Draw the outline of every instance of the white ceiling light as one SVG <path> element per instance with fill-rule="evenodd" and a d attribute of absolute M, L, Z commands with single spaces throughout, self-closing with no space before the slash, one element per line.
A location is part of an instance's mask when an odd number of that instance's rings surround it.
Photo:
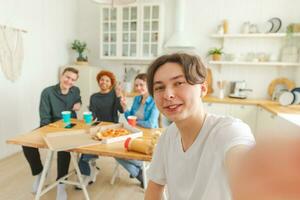
<path fill-rule="evenodd" d="M 130 4 L 136 2 L 136 0 L 92 0 L 96 3 L 100 4 L 104 4 L 119 5 L 123 5 Z"/>
<path fill-rule="evenodd" d="M 175 30 L 173 34 L 172 34 L 170 38 L 165 44 L 165 48 L 195 48 L 194 44 L 193 43 L 190 39 L 190 36 L 186 34 L 185 25 L 184 27 L 185 13 L 185 7 L 186 3 L 184 2 L 187 0 L 176 0 L 175 4 L 175 21 L 174 19 L 175 26 Z"/>

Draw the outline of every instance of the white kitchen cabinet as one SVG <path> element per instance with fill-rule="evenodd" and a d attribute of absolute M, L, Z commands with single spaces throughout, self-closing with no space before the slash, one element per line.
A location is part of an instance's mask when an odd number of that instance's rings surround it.
<path fill-rule="evenodd" d="M 266 134 L 275 133 L 278 129 L 279 128 L 276 122 L 276 115 L 273 114 L 259 107 L 257 113 L 256 130 L 256 137 L 260 137 Z"/>
<path fill-rule="evenodd" d="M 142 11 L 142 31 L 141 38 L 142 36 L 141 43 L 142 53 L 142 57 L 156 57 L 161 50 L 160 40 L 161 36 L 160 31 L 160 7 L 157 5 L 144 5 Z"/>
<path fill-rule="evenodd" d="M 240 119 L 247 124 L 248 124 L 251 129 L 252 132 L 255 136 L 256 128 L 256 122 L 257 110 L 257 106 L 255 105 L 246 105 L 230 104 L 229 107 L 229 115 Z"/>
<path fill-rule="evenodd" d="M 295 135 L 300 136 L 300 126 L 297 125 L 283 118 L 279 115 L 275 115 L 264 109 L 259 107 L 258 110 L 257 114 L 256 129 L 256 136 L 259 137 L 263 137 L 267 136 L 270 137 L 278 135 L 285 136 L 290 136 Z"/>
<path fill-rule="evenodd" d="M 229 104 L 212 103 L 206 102 L 205 101 L 204 106 L 205 110 L 210 113 L 221 115 L 228 115 L 229 113 L 230 107 L 229 109 Z"/>
<path fill-rule="evenodd" d="M 161 14 L 162 7 L 158 0 L 151 3 L 139 2 L 134 4 L 110 7 L 112 6 L 101 6 L 100 29 L 100 57 L 104 59 L 151 59 L 158 56 L 160 54 L 162 46 L 162 12 Z"/>
<path fill-rule="evenodd" d="M 117 43 L 120 43 L 117 39 L 117 33 L 118 35 L 117 28 L 117 16 L 118 12 L 117 8 L 107 7 L 106 8 L 102 8 L 102 12 L 101 31 L 102 29 L 101 35 L 100 44 L 102 44 L 101 53 L 101 55 L 106 56 L 113 57 L 117 56 Z"/>
<path fill-rule="evenodd" d="M 248 124 L 251 129 L 252 133 L 255 134 L 256 126 L 256 116 L 257 108 L 256 106 L 248 105 L 229 104 L 211 103 L 206 103 L 208 102 L 204 103 L 204 107 L 207 111 L 207 112 L 220 115 L 227 115 L 240 119 L 247 124 Z"/>
<path fill-rule="evenodd" d="M 82 105 L 80 111 L 76 113 L 78 114 L 78 118 L 81 119 L 83 118 L 83 112 L 88 110 L 90 96 L 94 93 L 99 91 L 99 87 L 97 82 L 96 80 L 96 76 L 101 69 L 100 67 L 91 66 L 77 65 L 72 65 L 68 66 L 65 66 L 61 67 L 61 73 L 65 67 L 72 67 L 78 70 L 79 72 L 79 77 L 75 84 L 78 88 L 79 86 L 82 101 Z"/>

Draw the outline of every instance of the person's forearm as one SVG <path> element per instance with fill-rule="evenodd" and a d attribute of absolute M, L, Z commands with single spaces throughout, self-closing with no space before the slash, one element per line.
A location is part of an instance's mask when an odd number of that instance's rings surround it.
<path fill-rule="evenodd" d="M 144 200 L 161 200 L 162 198 L 162 194 L 164 193 L 160 192 L 162 193 L 154 192 L 149 192 L 147 188 L 147 191 L 146 191 Z"/>
<path fill-rule="evenodd" d="M 157 184 L 151 181 L 150 180 L 146 191 L 145 194 L 145 196 L 144 200 L 161 200 L 162 198 L 163 193 L 164 189 L 164 186 Z"/>

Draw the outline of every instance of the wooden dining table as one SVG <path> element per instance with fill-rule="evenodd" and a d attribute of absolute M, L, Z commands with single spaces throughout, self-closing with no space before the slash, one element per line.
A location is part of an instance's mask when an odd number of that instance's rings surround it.
<path fill-rule="evenodd" d="M 76 185 L 82 187 L 84 195 L 87 200 L 90 199 L 88 193 L 84 184 L 82 178 L 78 165 L 78 154 L 93 154 L 95 155 L 137 160 L 143 161 L 143 168 L 144 188 L 147 184 L 147 179 L 146 172 L 148 167 L 148 163 L 152 160 L 152 155 L 148 155 L 144 154 L 138 152 L 128 151 L 124 148 L 124 141 L 116 142 L 108 144 L 99 144 L 88 146 L 81 147 L 68 150 L 71 155 L 71 160 L 75 169 L 79 182 L 72 182 L 65 179 L 74 174 L 74 170 L 67 175 L 61 178 L 43 189 L 46 177 L 51 166 L 51 162 L 52 162 L 55 151 L 49 149 L 45 141 L 43 136 L 54 133 L 65 131 L 69 131 L 81 129 L 90 129 L 92 126 L 85 124 L 83 120 L 72 119 L 72 123 L 76 124 L 72 129 L 68 129 L 64 128 L 65 124 L 61 121 L 56 122 L 21 135 L 12 138 L 6 141 L 8 144 L 12 144 L 38 148 L 42 148 L 47 150 L 47 155 L 45 161 L 44 168 L 42 174 L 40 183 L 35 199 L 39 200 L 41 196 L 53 188 L 59 183 L 62 183 Z M 161 128 L 155 129 L 150 129 L 139 127 L 135 127 L 143 131 L 143 138 L 148 139 L 152 137 L 152 135 L 158 131 L 161 132 L 162 130 Z M 101 122 L 98 126 L 108 125 L 113 123 L 105 122 Z M 113 179 L 115 178 L 115 167 Z"/>

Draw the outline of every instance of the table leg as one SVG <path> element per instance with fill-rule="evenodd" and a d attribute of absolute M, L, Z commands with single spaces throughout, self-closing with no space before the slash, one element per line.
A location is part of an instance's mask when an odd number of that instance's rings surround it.
<path fill-rule="evenodd" d="M 51 164 L 51 159 L 52 161 L 54 152 L 50 150 L 49 151 L 48 149 L 46 158 L 45 163 L 45 165 L 42 172 L 41 179 L 39 184 L 37 193 L 35 197 L 35 200 L 39 200 L 41 196 L 42 189 L 44 184 L 46 175 L 49 169 Z"/>
<path fill-rule="evenodd" d="M 49 164 L 49 168 L 46 174 L 45 179 L 45 183 L 44 183 L 46 187 L 51 184 L 51 168 L 53 160 L 54 159 L 50 159 Z M 53 151 L 53 155 L 54 157 L 54 153 Z"/>
<path fill-rule="evenodd" d="M 115 162 L 115 166 L 113 171 L 113 175 L 111 179 L 110 184 L 113 185 L 115 181 L 116 178 L 119 177 L 119 164 L 116 160 Z"/>
<path fill-rule="evenodd" d="M 83 182 L 82 175 L 79 168 L 77 160 L 76 153 L 72 152 L 71 153 L 71 158 L 76 171 L 77 176 L 80 183 L 80 185 L 82 189 L 86 200 L 90 200 L 86 187 Z"/>
<path fill-rule="evenodd" d="M 142 164 L 143 174 L 144 188 L 145 190 L 147 188 L 148 180 L 147 175 L 147 171 L 149 166 L 148 165 L 145 160 L 144 162 L 143 160 Z"/>

